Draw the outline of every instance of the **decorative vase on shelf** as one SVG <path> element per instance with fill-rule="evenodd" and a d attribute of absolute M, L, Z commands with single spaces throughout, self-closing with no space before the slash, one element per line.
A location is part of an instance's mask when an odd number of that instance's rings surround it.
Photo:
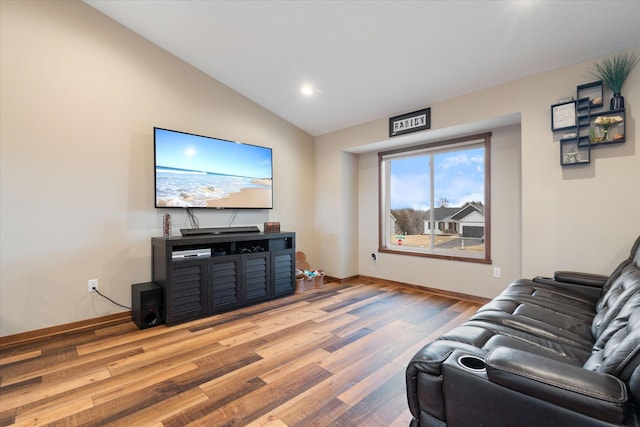
<path fill-rule="evenodd" d="M 600 126 L 596 125 L 596 126 L 590 128 L 590 139 L 591 143 L 597 143 L 601 142 L 605 140 L 607 136 L 607 133 L 602 126 Z"/>
<path fill-rule="evenodd" d="M 613 97 L 611 98 L 610 105 L 610 110 L 617 110 L 624 109 L 624 98 L 619 91 L 618 93 L 614 93 Z"/>

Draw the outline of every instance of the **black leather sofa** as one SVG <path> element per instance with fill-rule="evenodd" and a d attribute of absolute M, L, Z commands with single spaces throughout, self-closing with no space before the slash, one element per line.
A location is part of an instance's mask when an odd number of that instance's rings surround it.
<path fill-rule="evenodd" d="M 531 280 L 520 279 L 510 284 L 501 294 L 485 305 L 469 320 L 426 345 L 410 360 L 406 372 L 407 402 L 413 417 L 412 426 L 564 426 L 639 426 L 640 420 L 640 236 L 628 256 L 610 276 L 564 271 L 556 271 L 553 278 L 537 277 Z"/>

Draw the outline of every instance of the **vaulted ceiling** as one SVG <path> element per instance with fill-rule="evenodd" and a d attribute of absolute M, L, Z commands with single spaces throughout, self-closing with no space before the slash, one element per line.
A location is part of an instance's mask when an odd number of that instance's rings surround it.
<path fill-rule="evenodd" d="M 640 46 L 640 0 L 622 1 L 534 1 L 454 1 L 333 1 L 329 0 L 285 1 L 130 0 L 126 1 L 84 0 L 88 4 L 159 46 L 314 136 L 362 123 L 419 109 L 445 99 Z M 311 96 L 300 93 L 302 85 L 311 85 L 315 90 Z"/>

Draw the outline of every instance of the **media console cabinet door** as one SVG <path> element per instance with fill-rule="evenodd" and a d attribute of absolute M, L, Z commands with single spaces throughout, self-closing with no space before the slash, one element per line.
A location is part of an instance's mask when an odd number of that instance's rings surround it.
<path fill-rule="evenodd" d="M 216 313 L 223 310 L 239 306 L 243 303 L 243 296 L 242 289 L 240 284 L 241 260 L 240 256 L 224 256 L 226 257 L 211 258 L 209 262 L 209 279 L 211 295 L 210 296 L 210 304 L 212 313 Z"/>
<path fill-rule="evenodd" d="M 270 273 L 271 268 L 270 261 L 270 252 L 257 252 L 259 253 L 248 254 L 243 256 L 244 284 L 244 288 L 246 292 L 246 299 L 248 303 L 256 302 L 268 299 L 270 295 L 269 289 Z"/>
<path fill-rule="evenodd" d="M 295 251 L 292 250 L 271 251 L 272 261 L 272 273 L 273 295 L 275 296 L 292 294 L 295 288 Z"/>
<path fill-rule="evenodd" d="M 208 310 L 207 285 L 206 276 L 207 266 L 206 262 L 197 260 L 195 261 L 183 261 L 172 263 L 172 279 L 165 292 L 165 314 L 165 321 L 169 324 L 195 318 L 206 314 Z"/>

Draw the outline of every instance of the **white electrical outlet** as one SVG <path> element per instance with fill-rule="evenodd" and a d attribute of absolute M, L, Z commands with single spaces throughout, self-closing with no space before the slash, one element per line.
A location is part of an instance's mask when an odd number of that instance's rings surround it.
<path fill-rule="evenodd" d="M 493 277 L 496 278 L 500 278 L 501 276 L 501 268 L 499 267 L 493 267 Z"/>
<path fill-rule="evenodd" d="M 89 280 L 88 281 L 88 292 L 94 292 L 99 289 L 98 283 L 98 279 L 91 279 Z"/>

